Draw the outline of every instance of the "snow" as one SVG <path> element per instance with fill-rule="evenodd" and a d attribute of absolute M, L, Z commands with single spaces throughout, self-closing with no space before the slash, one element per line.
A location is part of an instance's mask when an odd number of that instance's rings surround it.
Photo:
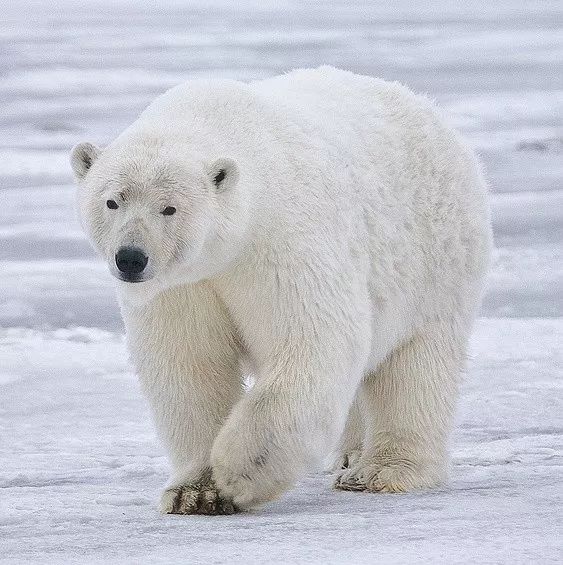
<path fill-rule="evenodd" d="M 0 445 L 2 504 L 0 524 L 4 560 L 50 563 L 109 560 L 122 563 L 166 563 L 178 560 L 189 563 L 374 563 L 436 562 L 461 563 L 523 563 L 556 561 L 560 490 L 560 453 L 562 439 L 555 421 L 561 414 L 561 324 L 559 319 L 481 319 L 473 342 L 456 435 L 451 484 L 438 491 L 405 495 L 372 495 L 331 491 L 329 475 L 311 474 L 281 500 L 246 515 L 229 517 L 196 517 L 160 516 L 154 511 L 158 491 L 166 479 L 167 464 L 150 426 L 148 412 L 128 363 L 122 335 L 94 328 L 40 330 L 19 328 L 5 329 L 0 334 L 0 353 L 5 374 L 0 375 L 3 405 L 0 417 L 5 440 Z"/>
<path fill-rule="evenodd" d="M 563 284 L 562 218 L 563 214 L 563 116 L 561 3 L 548 0 L 389 2 L 367 0 L 299 3 L 287 1 L 206 2 L 170 0 L 154 5 L 146 0 L 32 1 L 5 3 L 0 31 L 1 114 L 0 131 L 0 562 L 5 563 L 168 563 L 179 560 L 190 563 L 553 563 L 561 561 L 561 507 Z M 482 156 L 490 182 L 496 247 L 487 295 L 475 330 L 459 408 L 450 483 L 438 491 L 403 495 L 373 495 L 332 491 L 328 474 L 312 473 L 282 499 L 252 513 L 227 517 L 159 516 L 154 506 L 169 470 L 127 356 L 110 276 L 86 243 L 75 216 L 74 191 L 67 155 L 71 145 L 85 138 L 103 145 L 125 127 L 157 93 L 190 76 L 217 76 L 250 79 L 323 63 L 403 81 L 435 98 Z"/>

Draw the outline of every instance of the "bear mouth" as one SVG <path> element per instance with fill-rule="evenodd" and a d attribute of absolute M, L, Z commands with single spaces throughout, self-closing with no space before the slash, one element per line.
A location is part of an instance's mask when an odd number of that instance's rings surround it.
<path fill-rule="evenodd" d="M 128 283 L 138 283 L 145 282 L 147 279 L 142 276 L 138 275 L 129 275 L 119 274 L 115 276 L 120 280 L 120 281 Z"/>

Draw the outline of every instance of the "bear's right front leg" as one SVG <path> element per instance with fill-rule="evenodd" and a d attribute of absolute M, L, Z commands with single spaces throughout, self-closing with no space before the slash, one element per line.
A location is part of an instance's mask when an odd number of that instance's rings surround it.
<path fill-rule="evenodd" d="M 132 360 L 136 366 L 142 387 L 149 401 L 158 432 L 167 450 L 173 469 L 173 474 L 162 496 L 160 508 L 163 513 L 192 514 L 229 514 L 236 510 L 231 501 L 219 495 L 211 477 L 209 457 L 212 445 L 217 434 L 243 390 L 243 382 L 239 363 L 240 351 L 227 312 L 214 293 L 203 283 L 164 291 L 147 304 L 140 306 L 130 305 L 122 295 L 122 308 Z"/>

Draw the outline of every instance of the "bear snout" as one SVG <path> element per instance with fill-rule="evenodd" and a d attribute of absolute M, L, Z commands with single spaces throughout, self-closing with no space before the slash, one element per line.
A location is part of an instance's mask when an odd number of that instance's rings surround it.
<path fill-rule="evenodd" d="M 129 246 L 125 247 L 121 247 L 117 252 L 115 256 L 115 262 L 120 274 L 120 278 L 127 282 L 139 282 L 142 280 L 141 275 L 145 268 L 148 262 L 148 256 L 140 249 L 136 247 Z"/>

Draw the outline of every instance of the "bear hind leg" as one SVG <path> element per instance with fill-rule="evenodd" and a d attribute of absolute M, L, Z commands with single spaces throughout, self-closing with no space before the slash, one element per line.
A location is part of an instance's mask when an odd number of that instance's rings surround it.
<path fill-rule="evenodd" d="M 375 492 L 403 492 L 421 488 L 429 488 L 439 484 L 445 479 L 447 464 L 447 442 L 452 423 L 458 388 L 459 374 L 465 349 L 465 338 L 457 338 L 453 333 L 453 324 L 440 324 L 430 330 L 419 334 L 393 352 L 391 356 L 373 373 L 367 376 L 360 391 L 363 414 L 366 424 L 366 432 L 361 459 L 350 468 L 342 471 L 335 484 L 336 488 L 346 490 L 363 490 Z"/>

